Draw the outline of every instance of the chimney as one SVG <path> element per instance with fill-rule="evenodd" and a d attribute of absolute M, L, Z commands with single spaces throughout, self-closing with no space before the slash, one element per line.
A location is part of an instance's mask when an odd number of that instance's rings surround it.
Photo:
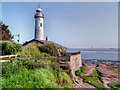
<path fill-rule="evenodd" d="M 48 41 L 48 37 L 46 37 L 46 41 Z"/>

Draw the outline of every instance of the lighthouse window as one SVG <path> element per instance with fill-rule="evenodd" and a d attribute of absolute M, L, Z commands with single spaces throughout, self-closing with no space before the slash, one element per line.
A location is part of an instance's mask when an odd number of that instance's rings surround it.
<path fill-rule="evenodd" d="M 42 23 L 40 23 L 40 27 L 42 27 Z"/>

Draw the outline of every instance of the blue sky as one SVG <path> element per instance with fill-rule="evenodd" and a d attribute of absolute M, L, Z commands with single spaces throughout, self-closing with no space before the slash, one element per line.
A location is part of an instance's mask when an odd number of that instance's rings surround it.
<path fill-rule="evenodd" d="M 92 46 L 96 48 L 117 48 L 118 44 L 118 3 L 116 2 L 74 2 L 76 3 L 70 2 L 72 3 L 64 2 L 42 2 L 41 1 L 40 6 L 43 11 L 44 15 L 44 39 L 47 35 L 48 36 L 48 40 L 53 41 L 69 48 L 89 48 Z M 20 43 L 22 43 L 26 41 L 28 41 L 34 38 L 35 23 L 34 16 L 34 15 L 39 3 L 37 2 L 22 2 L 24 3 L 18 2 L 3 2 L 2 5 L 2 21 L 7 25 L 8 25 L 10 30 L 14 35 L 20 33 Z M 15 37 L 15 42 L 17 38 L 18 37 Z"/>

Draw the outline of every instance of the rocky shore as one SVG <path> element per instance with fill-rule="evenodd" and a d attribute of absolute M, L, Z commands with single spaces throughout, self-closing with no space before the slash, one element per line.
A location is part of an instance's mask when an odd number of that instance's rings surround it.
<path fill-rule="evenodd" d="M 118 76 L 120 71 L 120 68 L 118 66 L 107 64 L 100 64 L 96 63 L 98 64 L 83 63 L 83 67 L 84 66 L 88 68 L 88 72 L 86 74 L 82 74 L 83 76 L 87 75 L 86 76 L 91 74 L 93 71 L 94 70 L 96 69 L 97 73 L 99 74 L 101 78 L 99 78 L 99 82 L 102 82 L 103 83 L 105 88 L 111 88 L 107 86 L 109 85 L 106 84 L 116 82 L 120 81 L 118 80 Z M 82 78 L 78 77 L 78 79 L 77 83 L 74 84 L 74 88 L 97 88 L 92 85 L 88 83 L 84 83 Z"/>
<path fill-rule="evenodd" d="M 97 64 L 108 64 L 118 66 L 120 66 L 120 61 L 108 60 L 103 60 L 91 59 L 82 59 L 82 63 L 86 63 Z"/>

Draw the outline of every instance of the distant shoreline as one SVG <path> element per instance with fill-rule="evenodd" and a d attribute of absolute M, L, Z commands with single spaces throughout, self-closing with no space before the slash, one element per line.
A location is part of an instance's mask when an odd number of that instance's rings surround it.
<path fill-rule="evenodd" d="M 82 63 L 86 63 L 95 64 L 108 64 L 118 66 L 120 65 L 120 61 L 118 59 L 117 61 L 111 60 L 103 60 L 91 59 L 82 59 Z"/>
<path fill-rule="evenodd" d="M 68 54 L 70 52 L 76 52 L 80 51 L 81 53 L 81 58 L 87 60 L 87 59 L 96 60 L 96 59 L 102 61 L 100 60 L 104 60 L 108 61 L 109 60 L 114 61 L 118 61 L 118 57 L 120 54 L 118 51 L 118 49 L 116 48 L 111 49 L 107 48 L 77 48 L 73 49 L 69 48 L 67 50 Z"/>

